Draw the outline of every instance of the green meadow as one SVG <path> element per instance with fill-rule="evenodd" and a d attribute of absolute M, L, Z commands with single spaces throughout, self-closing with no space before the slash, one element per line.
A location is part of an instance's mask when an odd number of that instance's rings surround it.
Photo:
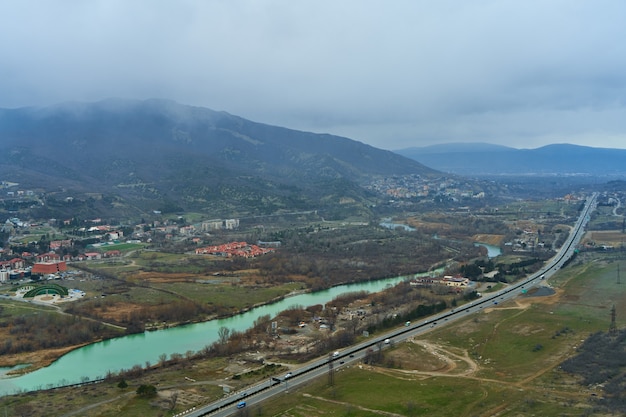
<path fill-rule="evenodd" d="M 333 387 L 329 385 L 327 378 L 322 378 L 312 385 L 287 393 L 251 409 L 251 415 L 272 416 L 363 416 L 387 415 L 410 416 L 567 416 L 598 415 L 591 400 L 597 394 L 591 388 L 580 386 L 575 377 L 560 370 L 559 364 L 575 353 L 576 347 L 591 333 L 608 330 L 611 320 L 611 307 L 626 305 L 626 277 L 618 280 L 617 270 L 626 271 L 626 262 L 617 255 L 599 257 L 581 254 L 571 266 L 561 271 L 546 283 L 556 292 L 552 295 L 540 297 L 522 296 L 421 336 L 416 340 L 397 344 L 385 353 L 385 358 L 394 358 L 381 366 L 353 365 L 336 371 Z M 616 322 L 618 329 L 626 326 L 626 313 L 617 311 Z M 438 347 L 436 352 L 415 347 L 422 342 Z"/>

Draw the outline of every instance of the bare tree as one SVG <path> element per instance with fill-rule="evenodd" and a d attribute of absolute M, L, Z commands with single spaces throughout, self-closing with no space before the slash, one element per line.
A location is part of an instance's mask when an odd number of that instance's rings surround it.
<path fill-rule="evenodd" d="M 164 366 L 167 360 L 167 355 L 165 353 L 161 353 L 163 354 L 159 355 L 159 364 L 160 366 Z"/>
<path fill-rule="evenodd" d="M 169 400 L 170 402 L 170 411 L 174 410 L 175 409 L 178 397 L 178 391 L 174 391 L 170 396 Z"/>
<path fill-rule="evenodd" d="M 223 346 L 226 345 L 230 336 L 230 329 L 224 326 L 223 326 L 219 328 L 218 332 L 218 336 L 219 344 Z"/>

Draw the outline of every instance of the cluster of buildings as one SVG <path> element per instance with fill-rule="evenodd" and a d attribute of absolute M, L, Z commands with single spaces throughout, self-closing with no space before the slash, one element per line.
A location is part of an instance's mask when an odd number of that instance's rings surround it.
<path fill-rule="evenodd" d="M 113 250 L 98 252 L 87 252 L 74 255 L 67 253 L 61 255 L 53 250 L 59 250 L 64 247 L 71 247 L 71 241 L 51 241 L 50 246 L 51 250 L 47 252 L 39 254 L 34 254 L 30 252 L 23 252 L 16 257 L 5 261 L 0 261 L 0 283 L 27 278 L 34 276 L 53 275 L 67 270 L 67 262 L 74 261 L 81 261 L 117 257 L 122 255 L 119 250 Z M 6 251 L 0 250 L 1 253 Z"/>
<path fill-rule="evenodd" d="M 429 198 L 439 195 L 443 195 L 450 199 L 455 200 L 470 198 L 477 199 L 481 199 L 485 197 L 485 193 L 481 190 L 475 190 L 475 185 L 457 179 L 443 178 L 426 178 L 416 174 L 402 176 L 396 175 L 375 180 L 366 187 L 372 190 L 384 194 L 394 199 Z"/>
<path fill-rule="evenodd" d="M 0 282 L 6 282 L 10 280 L 20 279 L 31 276 L 31 267 L 27 267 L 24 260 L 20 258 L 15 258 L 8 260 L 0 262 Z"/>
<path fill-rule="evenodd" d="M 455 291 L 461 292 L 471 286 L 471 280 L 467 278 L 459 276 L 455 277 L 447 275 L 442 277 L 417 277 L 410 281 L 410 285 L 415 286 L 430 286 L 437 285 L 449 287 Z"/>
<path fill-rule="evenodd" d="M 232 242 L 220 245 L 214 245 L 195 249 L 195 254 L 209 254 L 230 257 L 241 257 L 250 258 L 263 255 L 275 251 L 271 248 L 261 247 L 254 244 L 249 244 L 246 242 Z"/>
<path fill-rule="evenodd" d="M 20 280 L 26 278 L 30 278 L 34 275 L 38 276 L 52 274 L 56 274 L 67 270 L 66 260 L 62 260 L 60 256 L 54 252 L 50 252 L 43 254 L 34 255 L 25 251 L 21 257 L 17 257 L 10 260 L 0 262 L 0 283 L 3 283 L 14 280 Z M 27 267 L 27 258 L 32 264 Z"/>
<path fill-rule="evenodd" d="M 84 252 L 76 246 L 74 239 L 50 240 L 46 253 L 36 253 L 34 245 L 29 253 L 22 249 L 18 252 L 10 248 L 4 249 L 0 248 L 0 257 L 10 260 L 0 261 L 0 282 L 5 282 L 38 276 L 57 276 L 62 272 L 67 270 L 67 263 L 71 262 L 95 260 L 122 256 L 121 252 L 115 249 L 107 250 L 106 246 L 120 241 L 125 235 L 121 228 L 107 225 L 99 218 L 81 221 L 72 218 L 64 220 L 51 219 L 48 224 L 73 228 L 72 233 L 78 239 L 88 239 L 96 242 L 87 246 Z M 199 234 L 220 230 L 231 230 L 239 227 L 239 219 L 217 219 L 207 221 L 194 225 L 182 225 L 170 220 L 156 220 L 152 223 L 135 225 L 127 243 L 151 242 L 156 235 L 167 239 L 188 239 L 199 245 L 203 242 Z M 203 247 L 196 250 L 196 254 L 213 254 L 228 257 L 255 257 L 274 251 L 272 243 L 280 244 L 280 242 L 260 242 L 256 245 L 245 242 L 233 242 L 220 245 Z M 25 222 L 15 217 L 6 220 L 1 229 L 10 235 L 27 234 L 33 233 L 30 229 L 39 225 Z"/>

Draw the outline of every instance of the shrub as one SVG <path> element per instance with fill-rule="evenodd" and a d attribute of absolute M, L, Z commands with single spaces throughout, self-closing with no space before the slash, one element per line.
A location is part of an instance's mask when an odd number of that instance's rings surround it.
<path fill-rule="evenodd" d="M 141 384 L 138 388 L 136 392 L 138 396 L 144 397 L 148 398 L 156 396 L 157 390 L 155 386 L 151 385 L 145 385 Z"/>

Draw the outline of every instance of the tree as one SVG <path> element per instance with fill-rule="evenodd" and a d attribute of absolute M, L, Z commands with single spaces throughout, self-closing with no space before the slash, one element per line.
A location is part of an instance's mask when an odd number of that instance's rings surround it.
<path fill-rule="evenodd" d="M 352 317 L 351 320 L 348 321 L 346 326 L 348 330 L 350 330 L 353 335 L 355 335 L 360 324 L 360 318 L 356 317 Z"/>
<path fill-rule="evenodd" d="M 170 403 L 170 411 L 174 410 L 175 409 L 178 397 L 178 392 L 176 391 L 174 391 L 171 395 L 169 399 Z"/>
<path fill-rule="evenodd" d="M 167 355 L 165 353 L 161 353 L 163 354 L 159 355 L 159 365 L 163 367 L 167 360 Z"/>
<path fill-rule="evenodd" d="M 218 332 L 218 336 L 219 344 L 223 346 L 226 345 L 230 336 L 230 329 L 224 326 L 223 326 L 219 328 Z"/>
<path fill-rule="evenodd" d="M 142 397 L 149 398 L 156 396 L 157 392 L 156 386 L 152 385 L 147 385 L 143 384 L 138 387 L 138 388 L 136 392 L 138 396 Z"/>

